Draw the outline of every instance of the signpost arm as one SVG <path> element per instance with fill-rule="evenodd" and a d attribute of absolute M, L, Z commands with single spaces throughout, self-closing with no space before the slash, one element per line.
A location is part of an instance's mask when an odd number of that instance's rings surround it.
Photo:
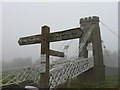
<path fill-rule="evenodd" d="M 43 26 L 42 28 L 41 41 L 41 63 L 42 61 L 45 65 L 45 72 L 43 73 L 41 73 L 40 80 L 40 88 L 49 88 L 49 39 L 48 41 L 49 37 L 50 29 L 48 26 Z"/>

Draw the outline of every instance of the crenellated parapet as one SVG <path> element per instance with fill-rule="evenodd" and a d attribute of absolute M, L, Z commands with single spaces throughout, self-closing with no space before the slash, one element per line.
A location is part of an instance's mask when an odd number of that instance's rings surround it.
<path fill-rule="evenodd" d="M 99 22 L 99 17 L 97 16 L 91 16 L 93 17 L 89 17 L 81 18 L 80 20 L 80 24 L 87 23 L 94 23 Z"/>

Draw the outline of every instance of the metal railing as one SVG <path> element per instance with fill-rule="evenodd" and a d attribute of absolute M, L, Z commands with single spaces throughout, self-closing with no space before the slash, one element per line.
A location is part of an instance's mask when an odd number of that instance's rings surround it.
<path fill-rule="evenodd" d="M 63 83 L 67 81 L 67 80 L 72 78 L 89 69 L 94 66 L 93 58 L 87 58 L 83 59 L 74 59 L 62 62 L 55 63 L 50 65 L 51 69 L 50 70 L 50 86 L 51 88 L 55 88 L 58 85 Z M 19 69 L 15 69 L 7 71 L 4 71 L 2 76 L 3 76 L 1 80 L 0 81 L 0 87 L 4 86 L 13 85 L 11 84 L 16 84 L 16 85 L 23 82 L 27 81 L 31 81 L 37 85 L 39 84 L 40 79 L 40 75 L 39 71 L 40 65 L 39 65 L 35 67 L 24 67 Z"/>

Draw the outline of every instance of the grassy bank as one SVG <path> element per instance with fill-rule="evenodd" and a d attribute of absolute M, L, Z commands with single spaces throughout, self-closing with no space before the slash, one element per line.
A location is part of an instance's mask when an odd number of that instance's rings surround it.
<path fill-rule="evenodd" d="M 62 88 L 118 88 L 118 77 L 106 77 L 105 80 L 105 82 L 101 83 L 92 84 L 82 83 L 78 82 L 76 78 L 73 78 L 72 80 L 68 80 L 70 81 L 66 83 L 59 86 L 57 87 Z"/>

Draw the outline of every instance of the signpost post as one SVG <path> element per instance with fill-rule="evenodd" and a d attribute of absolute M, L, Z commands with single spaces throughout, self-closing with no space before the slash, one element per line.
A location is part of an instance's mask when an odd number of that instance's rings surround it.
<path fill-rule="evenodd" d="M 49 88 L 49 55 L 61 57 L 64 57 L 64 53 L 62 52 L 51 50 L 49 50 L 49 46 L 50 44 L 48 43 L 52 42 L 66 40 L 80 38 L 82 36 L 83 32 L 80 28 L 75 28 L 63 31 L 58 32 L 50 33 L 50 28 L 47 26 L 43 26 L 42 28 L 42 32 L 40 36 L 40 34 L 38 35 L 29 36 L 25 37 L 21 37 L 18 41 L 19 45 L 27 45 L 41 43 L 41 65 L 39 70 L 41 74 L 40 83 L 40 88 Z"/>
<path fill-rule="evenodd" d="M 41 74 L 40 79 L 40 88 L 49 88 L 49 40 L 48 42 L 49 38 L 50 28 L 47 26 L 43 26 L 42 28 L 41 41 L 41 66 L 43 66 L 43 71 L 42 72 L 40 71 Z"/>

